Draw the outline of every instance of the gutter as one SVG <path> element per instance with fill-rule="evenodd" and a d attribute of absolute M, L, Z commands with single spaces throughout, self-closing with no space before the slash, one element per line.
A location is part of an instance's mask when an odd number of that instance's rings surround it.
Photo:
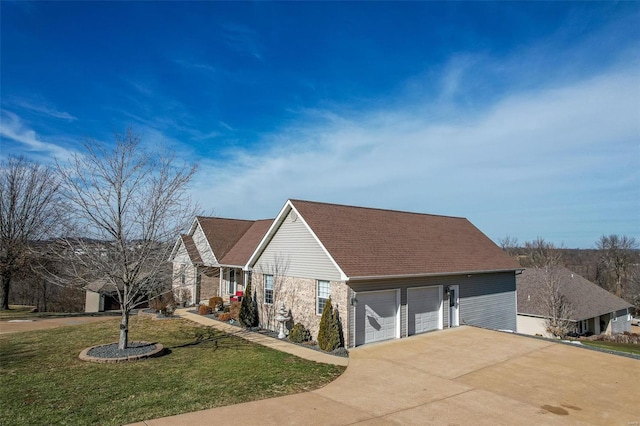
<path fill-rule="evenodd" d="M 381 280 L 419 278 L 423 278 L 443 276 L 474 275 L 498 273 L 511 272 L 522 272 L 525 268 L 519 268 L 515 269 L 484 270 L 469 271 L 436 273 L 423 273 L 413 274 L 391 275 L 363 276 L 347 277 L 346 282 L 369 281 L 373 280 L 377 281 Z"/>

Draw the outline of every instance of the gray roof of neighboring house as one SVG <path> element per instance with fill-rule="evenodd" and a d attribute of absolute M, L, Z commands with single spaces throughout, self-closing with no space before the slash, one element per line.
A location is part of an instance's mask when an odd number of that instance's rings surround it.
<path fill-rule="evenodd" d="M 350 206 L 297 200 L 289 200 L 300 214 L 345 274 L 350 277 L 460 273 L 522 269 L 520 265 L 502 250 L 468 220 L 464 218 Z"/>
<path fill-rule="evenodd" d="M 569 319 L 577 321 L 584 320 L 631 307 L 632 305 L 579 275 L 564 267 L 556 267 L 550 271 L 559 281 L 559 291 L 570 304 L 572 312 Z M 544 300 L 544 289 L 545 271 L 540 268 L 528 268 L 522 274 L 517 276 L 517 309 L 519 314 L 532 315 L 543 317 L 547 317 Z"/>

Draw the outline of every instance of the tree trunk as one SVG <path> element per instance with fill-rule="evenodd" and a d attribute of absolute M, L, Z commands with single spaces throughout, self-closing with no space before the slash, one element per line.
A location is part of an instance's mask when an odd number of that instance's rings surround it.
<path fill-rule="evenodd" d="M 129 311 L 123 308 L 120 326 L 120 332 L 119 343 L 118 348 L 122 350 L 128 348 L 128 333 Z"/>
<path fill-rule="evenodd" d="M 8 271 L 2 274 L 2 281 L 0 291 L 0 310 L 9 310 L 9 293 L 11 281 L 11 272 Z"/>

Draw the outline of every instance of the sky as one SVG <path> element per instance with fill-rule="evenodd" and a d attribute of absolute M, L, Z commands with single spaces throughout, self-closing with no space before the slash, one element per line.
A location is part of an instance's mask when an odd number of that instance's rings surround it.
<path fill-rule="evenodd" d="M 45 164 L 65 161 L 80 150 L 83 137 L 113 143 L 115 133 L 132 127 L 149 147 L 169 147 L 181 161 L 200 164 L 190 190 L 206 215 L 246 219 L 274 218 L 288 198 L 465 217 L 496 242 L 508 235 L 522 242 L 540 237 L 567 248 L 591 248 L 601 235 L 617 234 L 640 238 L 640 2 L 22 2 L 0 2 L 0 160 L 17 154 Z"/>

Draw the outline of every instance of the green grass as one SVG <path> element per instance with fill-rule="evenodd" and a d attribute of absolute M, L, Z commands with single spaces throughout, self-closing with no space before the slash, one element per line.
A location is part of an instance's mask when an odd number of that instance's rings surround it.
<path fill-rule="evenodd" d="M 640 355 L 640 345 L 636 344 L 624 343 L 617 343 L 613 342 L 597 341 L 581 340 L 580 342 L 585 345 L 603 349 L 621 352 L 633 354 Z"/>
<path fill-rule="evenodd" d="M 75 312 L 71 313 L 65 312 L 30 312 L 34 308 L 33 306 L 19 305 L 10 305 L 9 310 L 0 310 L 0 320 L 25 319 L 52 318 L 78 316 L 119 316 L 119 312 L 101 312 L 93 313 Z"/>
<path fill-rule="evenodd" d="M 268 348 L 180 319 L 157 321 L 143 317 L 133 317 L 131 321 L 130 340 L 158 341 L 171 351 L 168 355 L 148 360 L 121 364 L 97 364 L 80 361 L 77 356 L 85 347 L 117 341 L 118 319 L 86 325 L 0 335 L 0 424 L 24 425 L 45 424 L 90 424 L 113 425 L 130 423 L 147 419 L 312 390 L 331 382 L 344 371 L 344 367 L 316 363 Z"/>

